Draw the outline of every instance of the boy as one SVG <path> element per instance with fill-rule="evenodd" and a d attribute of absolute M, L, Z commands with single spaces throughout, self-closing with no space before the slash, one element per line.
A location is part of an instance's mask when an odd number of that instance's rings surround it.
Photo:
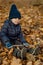
<path fill-rule="evenodd" d="M 3 44 L 5 44 L 6 48 L 9 48 L 7 49 L 11 48 L 13 42 L 13 44 L 16 44 L 17 42 L 17 45 L 21 45 L 20 44 L 17 40 L 18 38 L 21 42 L 21 44 L 22 44 L 26 47 L 30 46 L 28 45 L 30 44 L 26 42 L 23 36 L 23 34 L 21 30 L 20 23 L 21 15 L 17 8 L 15 4 L 13 4 L 10 11 L 9 17 L 8 21 L 7 19 L 1 29 L 1 39 Z M 14 55 L 17 57 L 19 57 L 20 52 L 19 54 L 18 52 L 20 51 L 16 49 L 15 48 Z"/>

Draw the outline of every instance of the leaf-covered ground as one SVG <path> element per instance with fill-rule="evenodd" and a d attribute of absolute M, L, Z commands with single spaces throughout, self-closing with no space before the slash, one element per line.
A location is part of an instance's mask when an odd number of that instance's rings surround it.
<path fill-rule="evenodd" d="M 6 20 L 8 17 L 9 16 L 9 10 L 10 10 L 11 4 L 15 3 L 17 6 L 20 12 L 21 12 L 21 16 L 22 16 L 20 25 L 21 24 L 21 28 L 22 28 L 23 33 L 26 40 L 27 40 L 27 42 L 29 42 L 29 43 L 34 45 L 34 49 L 37 44 L 39 44 L 39 43 L 43 45 L 43 5 L 40 5 L 40 6 L 31 6 L 31 5 L 30 6 L 29 5 L 28 6 L 26 6 L 26 3 L 24 3 L 22 4 L 22 1 L 19 1 L 20 2 L 20 4 L 18 3 L 18 1 L 13 1 L 13 0 L 10 1 L 10 0 L 8 1 L 6 0 L 6 1 L 3 0 L 2 1 L 0 0 L 0 30 L 2 25 L 3 25 L 5 19 Z M 9 50 L 2 46 L 2 44 L 0 43 L 0 65 L 43 65 L 43 46 L 42 46 L 42 48 L 41 47 L 40 54 L 34 57 L 32 54 L 28 54 L 26 56 L 27 57 L 27 60 L 21 60 L 15 57 L 12 54 L 13 53 L 13 48 Z M 21 5 L 20 5 L 21 4 Z"/>

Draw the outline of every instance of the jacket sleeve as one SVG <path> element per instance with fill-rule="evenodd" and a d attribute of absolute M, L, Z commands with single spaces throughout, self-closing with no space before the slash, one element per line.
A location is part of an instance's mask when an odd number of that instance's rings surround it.
<path fill-rule="evenodd" d="M 22 43 L 26 43 L 26 41 L 23 35 L 23 31 L 22 33 L 21 28 L 20 26 L 20 32 L 18 36 L 18 37 Z"/>
<path fill-rule="evenodd" d="M 1 29 L 1 39 L 4 44 L 5 44 L 5 43 L 10 41 L 8 37 L 7 38 L 7 34 L 8 30 L 7 32 L 8 26 L 8 22 L 5 22 Z"/>

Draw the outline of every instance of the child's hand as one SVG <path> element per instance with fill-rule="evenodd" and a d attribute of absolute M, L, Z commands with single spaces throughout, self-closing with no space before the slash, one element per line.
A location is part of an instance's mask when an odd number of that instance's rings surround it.
<path fill-rule="evenodd" d="M 10 42 L 7 42 L 6 44 L 6 48 L 10 49 L 12 45 Z"/>

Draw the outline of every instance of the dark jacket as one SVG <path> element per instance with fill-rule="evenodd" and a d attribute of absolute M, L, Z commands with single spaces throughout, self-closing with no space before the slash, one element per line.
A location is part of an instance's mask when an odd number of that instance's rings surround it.
<path fill-rule="evenodd" d="M 17 25 L 13 24 L 10 20 L 6 20 L 4 24 L 1 29 L 1 39 L 4 44 L 7 42 L 10 42 L 10 40 L 14 40 L 18 38 L 19 40 L 20 38 L 21 43 L 25 43 L 26 42 L 23 36 L 23 34 L 21 30 L 21 28 L 19 24 Z"/>

